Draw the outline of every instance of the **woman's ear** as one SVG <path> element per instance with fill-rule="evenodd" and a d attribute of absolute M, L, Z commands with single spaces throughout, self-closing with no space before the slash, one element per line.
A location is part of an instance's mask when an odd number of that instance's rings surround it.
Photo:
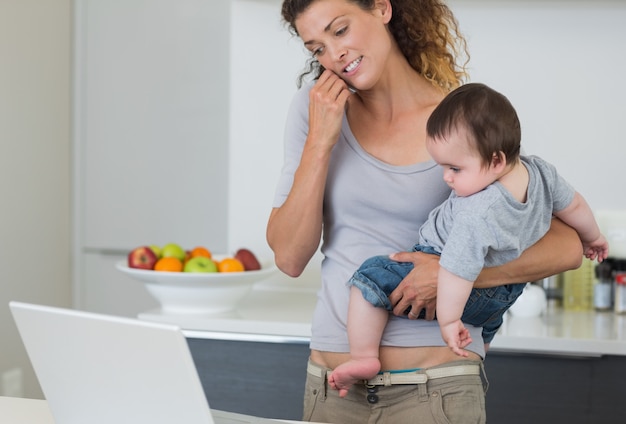
<path fill-rule="evenodd" d="M 380 14 L 383 19 L 383 21 L 386 25 L 390 22 L 392 14 L 392 9 L 391 5 L 390 0 L 376 0 L 375 7 L 375 8 Z"/>

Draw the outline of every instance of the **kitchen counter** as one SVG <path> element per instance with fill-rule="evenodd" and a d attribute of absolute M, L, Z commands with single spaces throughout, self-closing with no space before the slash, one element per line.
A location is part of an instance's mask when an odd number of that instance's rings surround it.
<path fill-rule="evenodd" d="M 529 318 L 515 317 L 507 314 L 503 325 L 493 341 L 490 351 L 517 352 L 580 356 L 596 356 L 611 355 L 626 356 L 626 316 L 607 311 L 603 312 L 589 311 L 567 311 L 560 308 L 556 308 L 539 317 Z"/>
<path fill-rule="evenodd" d="M 0 422 L 10 424 L 54 424 L 54 418 L 46 400 L 21 398 L 0 396 Z M 292 423 L 300 423 L 303 421 L 277 420 L 277 422 Z"/>
<path fill-rule="evenodd" d="M 281 284 L 264 283 L 257 285 L 232 313 L 218 315 L 166 314 L 156 309 L 139 314 L 140 319 L 171 323 L 181 326 L 188 337 L 202 339 L 240 340 L 303 343 L 308 343 L 310 336 L 310 321 L 316 300 L 316 287 L 299 284 L 292 286 Z M 535 353 L 553 355 L 598 357 L 605 355 L 626 356 L 626 315 L 619 315 L 612 312 L 578 311 L 566 311 L 556 308 L 539 317 L 524 318 L 507 315 L 503 326 L 491 345 L 491 352 Z"/>

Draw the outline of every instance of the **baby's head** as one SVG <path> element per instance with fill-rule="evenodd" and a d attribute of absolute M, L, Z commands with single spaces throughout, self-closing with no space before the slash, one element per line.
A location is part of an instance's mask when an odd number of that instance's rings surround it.
<path fill-rule="evenodd" d="M 517 163 L 520 154 L 521 134 L 520 123 L 516 112 L 512 105 L 505 96 L 483 84 L 477 83 L 468 83 L 450 92 L 431 114 L 427 124 L 427 135 L 430 142 L 444 142 L 453 132 L 464 132 L 467 136 L 470 150 L 475 151 L 481 159 L 483 165 L 486 169 L 491 165 L 494 155 L 499 156 L 503 155 L 507 164 Z"/>

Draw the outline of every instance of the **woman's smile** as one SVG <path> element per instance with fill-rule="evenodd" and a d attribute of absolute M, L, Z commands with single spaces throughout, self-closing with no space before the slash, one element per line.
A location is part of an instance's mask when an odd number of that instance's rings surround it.
<path fill-rule="evenodd" d="M 349 74 L 351 73 L 358 68 L 359 64 L 360 64 L 363 57 L 361 55 L 360 57 L 356 59 L 349 64 L 345 67 L 343 72 L 347 74 Z"/>

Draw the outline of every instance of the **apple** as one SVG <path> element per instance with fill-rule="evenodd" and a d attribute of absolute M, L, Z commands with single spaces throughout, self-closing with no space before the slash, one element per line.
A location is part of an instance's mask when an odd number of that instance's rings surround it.
<path fill-rule="evenodd" d="M 234 257 L 240 261 L 244 266 L 245 271 L 253 271 L 262 269 L 260 263 L 256 257 L 249 249 L 241 248 L 236 253 Z"/>
<path fill-rule="evenodd" d="M 146 246 L 141 246 L 132 250 L 128 255 L 128 265 L 130 268 L 134 268 L 152 270 L 154 266 L 158 259 L 157 255 L 154 252 L 150 247 Z"/>
<path fill-rule="evenodd" d="M 183 263 L 186 257 L 186 253 L 184 249 L 179 245 L 175 243 L 168 243 L 161 248 L 161 257 L 174 257 L 178 258 Z"/>
<path fill-rule="evenodd" d="M 211 259 L 206 257 L 198 256 L 189 259 L 185 264 L 183 270 L 184 272 L 199 273 L 217 272 L 218 268 L 217 264 Z"/>
<path fill-rule="evenodd" d="M 161 250 L 162 250 L 160 246 L 152 244 L 148 246 L 150 247 L 149 248 L 156 254 L 157 258 L 161 258 L 162 256 Z"/>

